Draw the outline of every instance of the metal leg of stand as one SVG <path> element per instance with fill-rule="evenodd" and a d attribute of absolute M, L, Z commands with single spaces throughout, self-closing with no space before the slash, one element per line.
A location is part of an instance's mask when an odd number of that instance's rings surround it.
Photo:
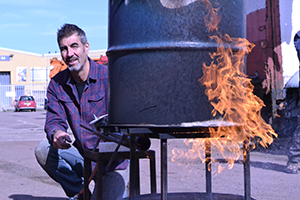
<path fill-rule="evenodd" d="M 251 191 L 250 174 L 250 156 L 249 145 L 247 145 L 245 144 L 250 142 L 248 141 L 244 141 L 243 152 L 244 150 L 244 186 L 245 200 L 251 200 Z"/>
<path fill-rule="evenodd" d="M 168 184 L 167 186 L 168 181 L 167 176 L 167 139 L 161 139 L 161 200 L 167 200 Z"/>
<path fill-rule="evenodd" d="M 157 193 L 156 182 L 156 168 L 155 159 L 155 155 L 154 153 L 154 158 L 150 158 L 149 161 L 150 159 L 150 178 L 151 192 L 152 194 Z"/>
<path fill-rule="evenodd" d="M 205 158 L 206 158 L 205 162 L 206 178 L 206 188 L 207 198 L 208 200 L 212 200 L 212 183 L 211 166 L 211 141 L 208 139 L 206 139 L 205 142 Z"/>
<path fill-rule="evenodd" d="M 135 195 L 140 195 L 140 169 L 139 162 L 139 158 L 137 158 L 136 161 L 136 169 L 135 173 L 136 171 L 135 176 L 136 180 L 135 185 L 136 183 L 135 191 Z"/>
<path fill-rule="evenodd" d="M 91 173 L 91 160 L 85 157 L 84 160 L 84 184 L 83 199 L 86 200 L 90 200 L 91 197 L 89 191 L 88 192 L 89 188 L 89 177 Z"/>
<path fill-rule="evenodd" d="M 103 198 L 103 164 L 102 160 L 99 160 L 98 158 L 97 163 L 97 168 L 98 166 L 97 173 L 97 184 L 96 182 L 97 189 L 96 187 L 97 193 L 97 200 L 102 200 Z"/>
<path fill-rule="evenodd" d="M 130 138 L 130 181 L 130 185 L 129 198 L 130 200 L 134 200 L 134 196 L 136 195 L 136 148 L 135 150 L 136 144 L 136 137 L 135 135 L 131 135 Z"/>

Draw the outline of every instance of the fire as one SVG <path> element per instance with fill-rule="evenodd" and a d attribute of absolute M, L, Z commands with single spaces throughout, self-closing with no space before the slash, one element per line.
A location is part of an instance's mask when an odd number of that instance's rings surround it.
<path fill-rule="evenodd" d="M 243 38 L 231 38 L 228 34 L 222 35 L 218 32 L 218 24 L 222 18 L 218 14 L 218 9 L 213 7 L 211 3 L 207 0 L 202 0 L 206 5 L 208 12 L 204 19 L 209 32 L 215 34 L 209 37 L 219 45 L 215 52 L 209 54 L 212 60 L 210 65 L 202 64 L 203 75 L 199 80 L 206 88 L 205 93 L 213 107 L 212 114 L 214 117 L 218 112 L 223 116 L 219 123 L 230 122 L 236 125 L 232 126 L 219 126 L 216 128 L 210 128 L 211 138 L 203 139 L 186 139 L 185 143 L 188 147 L 192 147 L 185 151 L 173 149 L 173 162 L 184 156 L 190 161 L 198 157 L 204 162 L 208 159 L 212 162 L 216 161 L 214 159 L 205 157 L 203 152 L 211 150 L 205 149 L 205 143 L 210 142 L 212 149 L 217 149 L 228 164 L 228 168 L 231 169 L 236 161 L 238 161 L 240 157 L 243 153 L 241 149 L 245 141 L 252 141 L 255 140 L 265 148 L 273 142 L 273 137 L 277 137 L 277 135 L 269 124 L 264 121 L 261 116 L 261 108 L 265 106 L 262 100 L 253 94 L 254 87 L 251 83 L 251 81 L 244 72 L 245 68 L 245 55 L 251 51 L 254 45 Z M 219 165 L 218 174 L 224 169 Z M 249 143 L 247 143 L 246 148 L 249 148 Z"/>

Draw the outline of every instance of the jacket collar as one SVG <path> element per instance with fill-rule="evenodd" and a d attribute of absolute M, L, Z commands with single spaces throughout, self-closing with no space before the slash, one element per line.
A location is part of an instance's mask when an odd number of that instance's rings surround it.
<path fill-rule="evenodd" d="M 96 69 L 97 63 L 93 61 L 89 56 L 88 59 L 90 63 L 90 69 L 89 74 L 87 80 L 87 84 L 90 84 L 91 80 L 93 82 L 96 82 L 97 78 L 97 74 Z M 66 72 L 63 79 L 63 82 L 69 85 L 75 83 L 71 76 L 71 74 L 69 70 L 70 69 L 66 69 Z"/>

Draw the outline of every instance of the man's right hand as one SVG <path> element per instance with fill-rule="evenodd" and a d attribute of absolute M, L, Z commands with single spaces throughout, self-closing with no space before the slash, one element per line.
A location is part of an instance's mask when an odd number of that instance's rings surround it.
<path fill-rule="evenodd" d="M 71 147 L 70 143 L 72 142 L 72 141 L 68 133 L 65 132 L 60 130 L 57 130 L 53 135 L 53 146 L 58 149 L 67 149 Z"/>

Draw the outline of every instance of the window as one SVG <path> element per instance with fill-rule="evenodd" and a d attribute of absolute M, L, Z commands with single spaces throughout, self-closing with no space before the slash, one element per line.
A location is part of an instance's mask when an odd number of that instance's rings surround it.
<path fill-rule="evenodd" d="M 20 99 L 20 101 L 33 101 L 34 100 L 32 96 L 22 96 Z"/>
<path fill-rule="evenodd" d="M 38 67 L 31 67 L 30 70 L 30 81 L 33 82 L 40 82 L 47 81 L 47 75 L 48 77 L 47 70 L 46 68 Z"/>

